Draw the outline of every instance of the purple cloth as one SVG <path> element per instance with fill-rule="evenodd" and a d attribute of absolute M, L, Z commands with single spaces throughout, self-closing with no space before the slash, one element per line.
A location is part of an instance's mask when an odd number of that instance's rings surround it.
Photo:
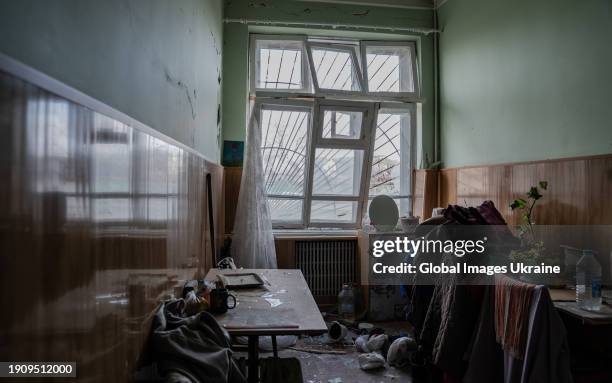
<path fill-rule="evenodd" d="M 508 225 L 504 219 L 501 214 L 496 208 L 493 202 L 489 200 L 482 202 L 482 204 L 476 208 L 479 213 L 483 218 L 489 225 Z"/>
<path fill-rule="evenodd" d="M 508 225 L 501 214 L 496 208 L 493 202 L 489 200 L 487 200 L 477 207 L 464 207 L 457 205 L 448 205 L 443 214 L 446 219 L 462 225 Z"/>

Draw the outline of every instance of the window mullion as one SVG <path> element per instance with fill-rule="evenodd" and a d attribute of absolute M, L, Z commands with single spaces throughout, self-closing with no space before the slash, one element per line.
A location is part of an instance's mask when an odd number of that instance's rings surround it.
<path fill-rule="evenodd" d="M 306 180 L 305 185 L 306 189 L 304 193 L 303 223 L 305 228 L 310 227 L 310 215 L 312 198 L 313 178 L 314 173 L 315 137 L 320 127 L 319 119 L 317 117 L 317 107 L 316 105 L 310 115 L 310 123 L 308 127 L 307 150 L 307 160 L 305 168 L 306 169 L 305 180 Z"/>
<path fill-rule="evenodd" d="M 364 165 L 362 171 L 362 186 L 360 194 L 360 198 L 358 203 L 357 220 L 357 225 L 360 225 L 363 219 L 363 213 L 367 203 L 369 191 L 371 170 L 372 170 L 373 147 L 375 140 L 377 119 L 378 111 L 380 107 L 380 103 L 374 103 L 372 108 L 370 109 L 364 125 L 369 129 L 369 134 L 366 134 L 367 146 L 364 155 Z"/>
<path fill-rule="evenodd" d="M 279 199 L 298 200 L 302 200 L 305 198 L 302 196 L 295 195 L 275 194 L 266 194 L 266 197 L 269 198 Z"/>
<path fill-rule="evenodd" d="M 311 198 L 312 201 L 342 201 L 355 202 L 359 202 L 360 196 L 340 195 L 331 195 L 324 194 L 326 195 L 312 195 Z"/>
<path fill-rule="evenodd" d="M 408 177 L 408 193 L 410 196 L 409 211 L 410 217 L 414 213 L 412 209 L 413 191 L 413 186 L 414 178 L 412 170 L 416 168 L 416 142 L 417 120 L 416 113 L 417 115 L 417 109 L 415 104 L 410 104 L 410 113 L 409 117 L 410 125 L 410 131 L 409 135 L 410 139 L 409 146 L 409 155 L 410 161 Z"/>

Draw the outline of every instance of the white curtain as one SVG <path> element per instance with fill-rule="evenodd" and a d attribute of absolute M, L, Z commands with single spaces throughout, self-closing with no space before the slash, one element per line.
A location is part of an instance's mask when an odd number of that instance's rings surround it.
<path fill-rule="evenodd" d="M 234 226 L 234 231 L 232 245 L 232 254 L 237 267 L 262 269 L 277 268 L 277 262 L 270 214 L 265 193 L 264 178 L 264 172 L 261 151 L 261 135 L 259 123 L 254 112 L 253 102 L 252 102 L 246 142 L 243 170 Z"/>

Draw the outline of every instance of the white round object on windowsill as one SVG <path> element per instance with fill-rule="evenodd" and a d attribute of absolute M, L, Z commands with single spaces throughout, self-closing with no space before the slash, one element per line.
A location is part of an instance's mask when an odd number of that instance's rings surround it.
<path fill-rule="evenodd" d="M 399 213 L 396 202 L 390 197 L 385 195 L 380 195 L 375 197 L 374 197 L 369 207 L 369 216 L 372 223 L 377 231 L 393 231 L 398 223 Z"/>

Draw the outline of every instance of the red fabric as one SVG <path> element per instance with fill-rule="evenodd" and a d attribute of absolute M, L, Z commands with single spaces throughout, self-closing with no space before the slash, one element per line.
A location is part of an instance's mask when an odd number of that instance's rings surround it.
<path fill-rule="evenodd" d="M 456 377 L 447 372 L 444 372 L 443 375 L 443 383 L 460 383 L 462 382 L 462 378 L 458 377 Z"/>
<path fill-rule="evenodd" d="M 504 275 L 496 275 L 495 280 L 495 329 L 497 342 L 500 343 L 503 349 L 511 354 L 516 359 L 522 360 L 525 351 L 527 339 L 527 331 L 529 324 L 529 315 L 531 304 L 531 299 L 535 285 L 522 282 Z"/>

